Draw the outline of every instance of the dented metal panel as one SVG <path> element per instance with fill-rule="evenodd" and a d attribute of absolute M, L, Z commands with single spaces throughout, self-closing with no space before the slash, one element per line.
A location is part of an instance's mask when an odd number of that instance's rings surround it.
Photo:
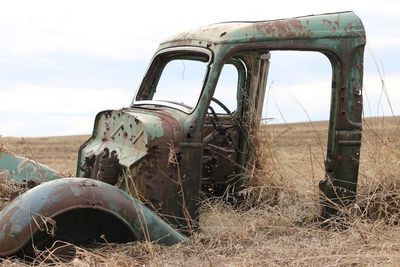
<path fill-rule="evenodd" d="M 131 236 L 130 240 L 134 240 L 141 241 L 146 240 L 169 245 L 184 241 L 187 238 L 175 230 L 161 219 L 145 206 L 133 197 L 114 187 L 105 183 L 91 179 L 79 178 L 64 178 L 42 184 L 28 191 L 12 201 L 9 205 L 0 212 L 0 256 L 8 256 L 18 251 L 24 247 L 34 235 L 49 228 L 54 227 L 53 235 L 57 235 L 57 231 L 62 230 L 57 228 L 57 217 L 72 210 L 87 209 L 99 210 L 99 211 L 110 214 L 120 220 L 130 231 L 126 234 Z M 55 219 L 55 225 L 49 225 L 49 218 Z M 78 226 L 76 226 L 76 231 L 79 231 Z M 106 241 L 108 236 L 104 236 Z M 101 223 L 98 220 L 96 224 Z"/>
<path fill-rule="evenodd" d="M 147 153 L 148 149 L 154 146 L 167 145 L 174 145 L 175 140 L 180 138 L 181 132 L 181 125 L 179 121 L 183 116 L 178 112 L 172 114 L 166 111 L 158 111 L 134 109 L 123 109 L 115 111 L 105 111 L 98 114 L 95 121 L 95 125 L 92 137 L 80 147 L 81 155 L 97 155 L 107 148 L 111 151 L 115 151 L 119 158 L 119 163 L 123 166 L 127 168 L 144 157 Z M 77 176 L 82 176 L 83 174 L 80 167 L 84 164 L 84 158 L 80 157 L 78 160 Z"/>
<path fill-rule="evenodd" d="M 181 202 L 180 189 L 177 172 L 177 166 L 169 162 L 171 153 L 179 153 L 179 145 L 178 141 L 183 136 L 181 122 L 184 115 L 180 112 L 146 109 L 123 109 L 116 111 L 107 111 L 99 114 L 96 118 L 94 134 L 80 149 L 82 157 L 78 158 L 78 167 L 77 176 L 81 176 L 100 180 L 98 172 L 102 169 L 96 167 L 96 160 L 92 160 L 92 165 L 87 166 L 91 157 L 102 156 L 105 148 L 112 154 L 114 151 L 122 170 L 113 184 L 140 199 L 145 201 L 162 215 L 166 215 L 166 219 L 174 222 L 183 216 Z M 84 171 L 90 169 L 92 171 Z"/>

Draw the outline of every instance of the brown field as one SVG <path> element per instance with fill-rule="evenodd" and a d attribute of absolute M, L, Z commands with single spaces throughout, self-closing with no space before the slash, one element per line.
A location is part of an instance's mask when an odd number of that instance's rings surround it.
<path fill-rule="evenodd" d="M 399 118 L 378 118 L 365 120 L 362 146 L 357 204 L 344 211 L 346 228 L 325 230 L 315 219 L 319 212 L 317 183 L 324 176 L 323 164 L 326 144 L 327 122 L 289 124 L 285 125 L 268 125 L 262 128 L 260 135 L 262 145 L 259 154 L 261 169 L 250 170 L 255 187 L 246 191 L 250 192 L 247 202 L 249 208 L 235 209 L 221 202 L 204 202 L 200 223 L 201 227 L 199 232 L 194 234 L 188 243 L 168 247 L 164 247 L 147 243 L 136 243 L 120 245 L 107 245 L 92 249 L 79 248 L 77 256 L 69 265 L 82 266 L 104 265 L 109 266 L 134 266 L 138 265 L 165 266 L 279 266 L 283 265 L 308 266 L 398 266 L 400 259 L 400 196 L 398 192 L 400 173 L 400 159 Z M 63 137 L 28 138 L 4 138 L 0 139 L 7 149 L 17 154 L 27 156 L 70 175 L 75 173 L 75 164 L 78 147 L 89 136 L 69 136 Z M 4 260 L 0 266 L 23 265 L 19 260 Z"/>

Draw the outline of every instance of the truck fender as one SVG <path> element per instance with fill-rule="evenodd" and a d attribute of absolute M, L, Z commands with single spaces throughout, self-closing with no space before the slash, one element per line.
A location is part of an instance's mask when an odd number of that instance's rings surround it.
<path fill-rule="evenodd" d="M 14 255 L 28 246 L 40 247 L 46 239 L 66 241 L 75 244 L 82 244 L 97 241 L 103 241 L 117 243 L 135 241 L 149 241 L 166 245 L 172 245 L 186 240 L 186 237 L 173 228 L 138 200 L 116 187 L 97 180 L 82 178 L 63 178 L 41 184 L 29 190 L 15 199 L 0 212 L 0 257 Z"/>

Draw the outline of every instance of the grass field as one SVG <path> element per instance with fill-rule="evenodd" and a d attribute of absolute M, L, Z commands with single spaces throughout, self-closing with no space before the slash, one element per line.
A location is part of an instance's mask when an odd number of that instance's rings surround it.
<path fill-rule="evenodd" d="M 100 264 L 111 266 L 134 266 L 138 265 L 169 266 L 279 266 L 283 265 L 306 266 L 362 266 L 369 265 L 398 266 L 400 258 L 400 195 L 397 190 L 400 186 L 400 159 L 399 118 L 367 119 L 364 123 L 357 204 L 344 211 L 346 220 L 344 229 L 323 229 L 315 219 L 319 212 L 317 183 L 324 175 L 323 163 L 326 144 L 327 122 L 304 123 L 281 125 L 268 125 L 262 128 L 260 135 L 262 144 L 259 153 L 261 169 L 254 170 L 253 175 L 256 187 L 248 190 L 247 208 L 235 209 L 221 202 L 204 202 L 202 209 L 200 231 L 192 236 L 188 243 L 168 247 L 164 247 L 147 243 L 136 243 L 120 245 L 104 245 L 95 249 L 79 248 L 77 256 L 69 265 L 82 266 L 93 266 Z M 68 174 L 74 175 L 78 147 L 89 136 L 66 136 L 66 137 L 20 138 L 0 138 L 6 149 L 17 154 L 27 156 Z M 18 260 L 4 260 L 0 266 L 22 265 Z"/>

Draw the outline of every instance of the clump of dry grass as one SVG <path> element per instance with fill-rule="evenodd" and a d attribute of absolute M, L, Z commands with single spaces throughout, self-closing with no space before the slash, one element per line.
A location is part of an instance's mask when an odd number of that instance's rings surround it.
<path fill-rule="evenodd" d="M 383 220 L 387 223 L 392 224 L 400 224 L 400 140 L 397 138 L 398 134 L 398 127 L 397 118 L 375 118 L 364 122 L 365 127 L 361 157 L 361 163 L 359 189 L 357 200 L 363 217 L 369 220 Z"/>
<path fill-rule="evenodd" d="M 0 170 L 0 210 L 1 210 L 7 205 L 11 198 L 12 194 L 21 190 L 21 187 L 15 183 L 5 178 L 8 176 L 8 173 Z"/>
<path fill-rule="evenodd" d="M 6 147 L 4 143 L 3 142 L 1 134 L 0 136 L 0 152 L 5 151 L 6 151 Z"/>
<path fill-rule="evenodd" d="M 0 171 L 0 211 L 14 198 L 23 193 L 29 189 L 29 185 L 27 184 L 20 184 L 11 179 L 7 179 L 10 175 L 7 171 L 1 170 Z"/>
<path fill-rule="evenodd" d="M 246 181 L 243 189 L 239 193 L 245 200 L 242 206 L 246 206 L 248 207 L 260 205 L 262 203 L 273 206 L 278 204 L 284 190 L 290 188 L 289 178 L 287 180 L 287 174 L 277 151 L 275 141 L 265 125 L 262 125 L 257 132 L 251 136 L 254 150 L 252 151 L 254 159 L 252 164 L 247 166 L 246 175 Z"/>
<path fill-rule="evenodd" d="M 0 209 L 1 211 L 6 204 L 7 204 L 10 199 L 11 194 L 16 188 L 15 184 L 13 184 L 5 178 L 9 175 L 6 171 L 0 170 Z M 0 135 L 0 152 L 6 151 L 6 148 L 2 140 L 2 138 Z"/>

